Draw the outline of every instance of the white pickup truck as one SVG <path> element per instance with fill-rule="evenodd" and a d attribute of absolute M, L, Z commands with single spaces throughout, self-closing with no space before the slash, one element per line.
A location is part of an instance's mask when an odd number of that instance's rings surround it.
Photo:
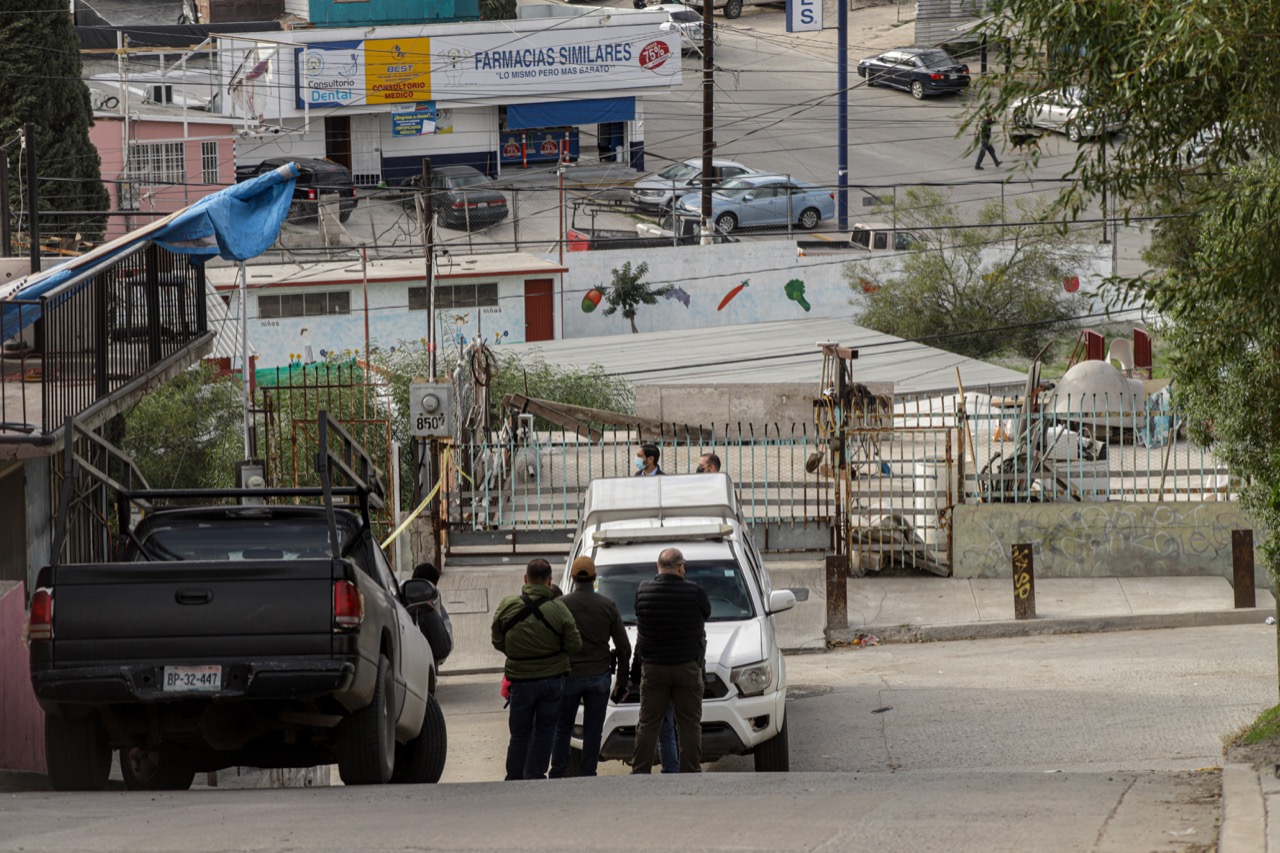
<path fill-rule="evenodd" d="M 657 575 L 657 556 L 666 547 L 677 547 L 684 553 L 687 579 L 699 584 L 707 593 L 713 611 L 707 623 L 702 728 L 703 761 L 713 761 L 726 755 L 753 754 L 756 771 L 779 772 L 789 770 L 785 662 L 777 643 L 773 615 L 796 606 L 796 596 L 791 590 L 775 590 L 745 526 L 730 477 L 718 473 L 648 477 L 604 478 L 593 480 L 585 495 L 582 517 L 561 583 L 566 590 L 571 588 L 569 567 L 577 556 L 589 556 L 596 562 L 598 591 L 617 602 L 633 644 L 635 640 L 634 597 L 638 584 Z M 610 699 L 603 730 L 600 760 L 630 760 L 640 707 L 636 700 L 617 703 Z M 571 742 L 575 753 L 581 749 L 580 728 Z"/>

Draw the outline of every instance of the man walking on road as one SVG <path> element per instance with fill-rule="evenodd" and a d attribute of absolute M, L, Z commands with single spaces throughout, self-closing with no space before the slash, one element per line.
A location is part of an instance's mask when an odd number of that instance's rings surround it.
<path fill-rule="evenodd" d="M 566 673 L 570 670 L 569 656 L 582 650 L 582 641 L 573 616 L 563 602 L 552 598 L 551 566 L 545 559 L 534 559 L 528 564 L 521 595 L 505 597 L 496 610 L 491 628 L 492 645 L 506 656 L 505 675 L 511 681 L 509 723 L 510 739 L 506 761 L 506 780 L 546 778 Z"/>
<path fill-rule="evenodd" d="M 570 656 L 571 669 L 566 679 L 553 746 L 550 778 L 560 778 L 568 774 L 570 739 L 579 705 L 583 706 L 582 754 L 578 776 L 596 776 L 604 720 L 611 688 L 610 679 L 612 656 L 609 645 L 611 640 L 621 665 L 618 669 L 619 694 L 626 687 L 628 663 L 631 657 L 631 646 L 617 605 L 612 599 L 595 591 L 596 571 L 594 562 L 590 557 L 580 556 L 574 560 L 571 570 L 574 588 L 560 600 L 573 615 L 582 639 L 582 651 Z"/>
<path fill-rule="evenodd" d="M 1000 162 L 991 141 L 992 133 L 992 127 L 995 122 L 995 117 L 988 113 L 981 118 L 978 131 L 979 153 L 974 169 L 980 170 L 984 168 L 982 164 L 984 157 L 989 154 L 996 167 L 1000 167 Z"/>
<path fill-rule="evenodd" d="M 705 645 L 705 622 L 711 611 L 708 598 L 702 588 L 684 578 L 685 559 L 677 548 L 667 548 L 658 557 L 658 576 L 637 586 L 635 601 L 637 628 L 636 660 L 640 667 L 640 700 L 639 719 L 631 764 L 633 774 L 648 774 L 651 769 L 660 727 L 668 704 L 674 704 L 679 743 L 680 773 L 699 772 L 701 763 L 701 723 Z"/>

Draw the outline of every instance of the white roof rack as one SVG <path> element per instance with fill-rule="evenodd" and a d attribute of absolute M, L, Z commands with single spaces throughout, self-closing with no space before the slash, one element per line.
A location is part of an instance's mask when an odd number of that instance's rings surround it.
<path fill-rule="evenodd" d="M 629 528 L 613 528 L 594 531 L 591 538 L 595 544 L 606 546 L 620 544 L 651 542 L 655 541 L 670 542 L 697 540 L 720 540 L 731 536 L 734 531 L 734 526 L 726 523 L 711 523 L 707 524 L 687 524 L 668 526 Z"/>

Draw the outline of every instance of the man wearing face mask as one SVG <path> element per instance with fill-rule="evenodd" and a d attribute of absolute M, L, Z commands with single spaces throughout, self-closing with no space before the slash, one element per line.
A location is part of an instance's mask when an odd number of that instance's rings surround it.
<path fill-rule="evenodd" d="M 699 464 L 696 469 L 696 473 L 719 473 L 721 470 L 721 462 L 719 457 L 714 453 L 706 453 L 701 458 Z"/>
<path fill-rule="evenodd" d="M 655 476 L 664 474 L 658 464 L 660 456 L 660 450 L 654 444 L 643 444 L 633 460 L 636 471 L 635 476 Z"/>

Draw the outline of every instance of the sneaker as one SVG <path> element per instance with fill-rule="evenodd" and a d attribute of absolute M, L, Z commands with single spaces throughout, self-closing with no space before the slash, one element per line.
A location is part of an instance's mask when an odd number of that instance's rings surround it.
<path fill-rule="evenodd" d="M 983 166 L 979 165 L 975 165 L 974 169 L 975 168 L 977 170 L 983 170 L 984 168 Z"/>

